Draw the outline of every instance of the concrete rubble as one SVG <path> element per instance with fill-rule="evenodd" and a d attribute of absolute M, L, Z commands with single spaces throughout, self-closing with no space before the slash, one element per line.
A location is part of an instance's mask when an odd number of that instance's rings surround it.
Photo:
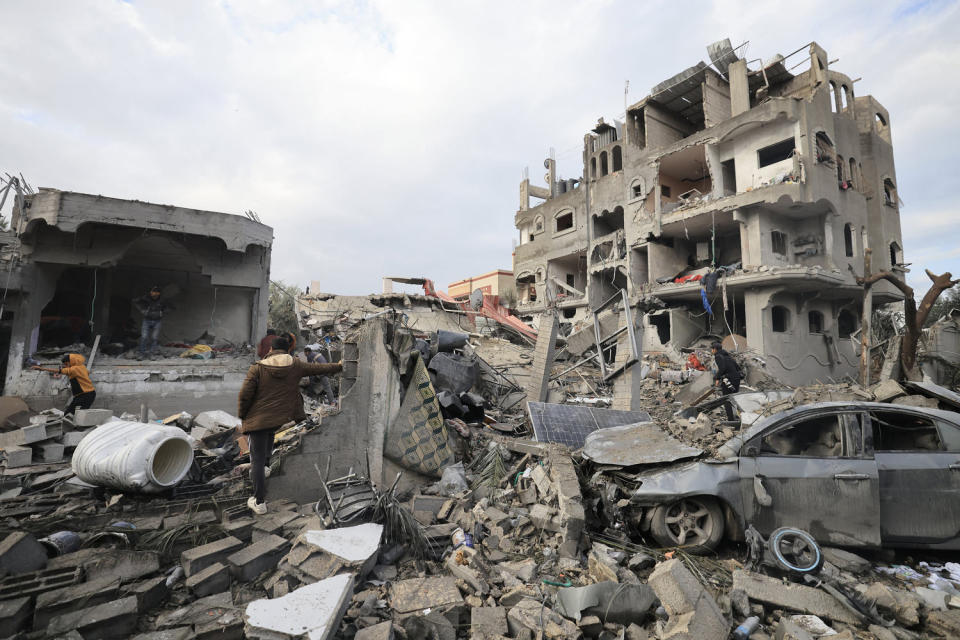
<path fill-rule="evenodd" d="M 747 188 L 728 162 L 756 161 L 757 149 L 719 148 L 699 131 L 714 128 L 737 144 L 735 130 L 789 129 L 810 114 L 830 118 L 843 142 L 889 140 L 889 131 L 830 109 L 828 86 L 851 80 L 827 68 L 827 54 L 815 43 L 806 48 L 810 70 L 791 74 L 779 59 L 754 72 L 723 40 L 709 48 L 718 73 L 703 63 L 654 88 L 649 98 L 628 108 L 631 123 L 599 124 L 587 138 L 584 161 L 605 163 L 588 178 L 606 210 L 587 222 L 572 217 L 580 180 L 560 181 L 552 164 L 549 190 L 523 185 L 516 281 L 522 294 L 516 305 L 491 294 L 454 300 L 424 278 L 386 278 L 383 294 L 346 296 L 323 292 L 318 282 L 295 301 L 299 358 L 304 346 L 343 366 L 343 375 L 303 382 L 305 420 L 283 426 L 274 437 L 265 516 L 250 512 L 249 447 L 232 412 L 237 388 L 265 326 L 271 231 L 257 221 L 170 207 L 178 255 L 190 254 L 210 280 L 185 296 L 198 308 L 175 326 L 186 339 L 166 345 L 150 364 L 135 364 L 129 336 L 104 340 L 92 379 L 105 392 L 96 407 L 67 416 L 51 406 L 59 390 L 24 365 L 53 362 L 68 350 L 94 358 L 100 342 L 29 344 L 26 331 L 41 312 L 28 292 L 56 288 L 39 274 L 15 286 L 18 345 L 0 410 L 0 638 L 279 639 L 457 639 L 723 640 L 743 623 L 754 640 L 826 637 L 881 640 L 960 636 L 960 565 L 937 549 L 894 550 L 810 527 L 814 544 L 784 543 L 772 549 L 801 556 L 815 546 L 815 566 L 804 570 L 771 560 L 752 524 L 767 526 L 778 485 L 760 472 L 735 479 L 753 509 L 741 527 L 730 504 L 698 503 L 693 491 L 664 491 L 652 505 L 633 500 L 657 472 L 699 468 L 707 485 L 731 468 L 750 429 L 781 413 L 836 402 L 850 406 L 908 407 L 956 412 L 958 395 L 934 384 L 898 380 L 891 360 L 895 339 L 871 366 L 872 386 L 852 382 L 854 283 L 838 265 L 848 257 L 838 216 L 806 226 L 790 218 L 791 258 L 785 232 L 771 229 L 764 205 L 815 213 L 811 198 L 836 182 L 836 159 L 816 140 L 765 151 L 779 158 Z M 192 463 L 182 480 L 153 494 L 78 479 L 70 466 L 85 437 L 116 420 L 170 428 L 191 443 Z M 124 227 L 119 235 L 136 244 L 124 211 L 172 243 L 157 206 L 42 189 L 18 213 L 33 224 L 28 244 L 62 267 L 76 259 L 43 248 L 47 225 L 80 237 L 82 223 Z M 955 378 L 956 360 L 935 355 L 958 341 L 957 316 L 935 324 L 923 358 L 938 383 Z M 694 530 L 715 506 L 712 547 L 658 545 L 654 517 Z M 745 375 L 740 394 L 717 396 L 709 346 L 721 340 Z M 220 290 L 231 316 L 220 320 L 221 338 L 208 334 L 196 318 L 214 316 L 205 295 Z M 797 343 L 781 345 L 787 307 L 804 310 L 811 328 Z M 640 173 L 614 189 L 600 182 L 625 168 L 622 155 L 648 158 Z M 861 167 L 840 180 L 845 198 L 864 197 Z M 814 344 L 827 355 L 792 369 L 783 363 Z M 715 246 L 707 244 L 705 214 L 718 214 L 722 231 Z M 899 201 L 887 201 L 851 206 L 859 220 Z M 696 284 L 712 275 L 718 315 Z M 546 258 L 544 213 L 560 248 Z M 119 246 L 98 247 L 113 263 L 125 264 Z M 853 104 L 886 114 L 872 97 L 862 96 Z M 423 294 L 392 292 L 394 283 L 422 286 Z M 875 300 L 897 300 L 897 291 L 878 287 Z M 774 259 L 760 236 L 778 234 Z M 838 467 L 834 480 L 868 480 Z M 615 144 L 625 126 L 636 150 Z M 626 194 L 633 206 L 628 217 L 616 201 Z M 668 517 L 668 498 L 688 509 Z M 852 416 L 844 433 L 866 433 Z M 877 157 L 892 172 L 892 155 L 884 151 Z M 819 452 L 839 445 L 816 441 Z M 227 246 L 215 261 L 212 246 Z M 546 201 L 530 209 L 529 196 Z"/>

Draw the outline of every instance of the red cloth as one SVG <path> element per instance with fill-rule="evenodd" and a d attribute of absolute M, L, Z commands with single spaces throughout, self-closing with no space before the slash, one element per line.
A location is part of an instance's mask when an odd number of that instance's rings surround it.
<path fill-rule="evenodd" d="M 275 335 L 266 335 L 260 342 L 257 350 L 257 354 L 259 359 L 263 359 L 272 349 L 272 344 L 273 340 L 278 336 Z"/>
<path fill-rule="evenodd" d="M 679 277 L 674 280 L 675 283 L 684 283 L 689 282 L 698 281 L 702 279 L 702 275 L 698 274 L 699 275 L 691 275 Z"/>

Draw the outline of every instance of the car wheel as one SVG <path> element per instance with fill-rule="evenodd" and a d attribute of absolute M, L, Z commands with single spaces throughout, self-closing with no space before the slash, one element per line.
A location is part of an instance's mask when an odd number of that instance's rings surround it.
<path fill-rule="evenodd" d="M 652 514 L 651 533 L 659 544 L 665 547 L 683 547 L 689 554 L 705 554 L 714 550 L 722 538 L 724 530 L 724 519 L 722 509 L 714 498 L 703 496 L 696 496 L 682 499 L 669 504 L 657 506 Z"/>
<path fill-rule="evenodd" d="M 813 573 L 820 569 L 824 560 L 819 545 L 811 535 L 803 530 L 785 527 L 775 530 L 771 535 L 768 542 L 768 549 L 780 569 L 800 573 Z"/>

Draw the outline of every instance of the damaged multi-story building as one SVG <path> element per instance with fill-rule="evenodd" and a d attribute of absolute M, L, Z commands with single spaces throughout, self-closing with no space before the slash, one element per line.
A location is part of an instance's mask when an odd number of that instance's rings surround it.
<path fill-rule="evenodd" d="M 34 400 L 39 407 L 64 392 L 63 381 L 24 367 L 27 357 L 73 347 L 98 348 L 93 376 L 101 400 L 121 409 L 147 403 L 158 410 L 175 409 L 185 393 L 193 395 L 205 409 L 231 406 L 251 358 L 220 357 L 204 361 L 173 357 L 160 362 L 139 362 L 129 358 L 140 332 L 140 315 L 133 301 L 157 285 L 174 308 L 163 320 L 161 343 L 223 345 L 218 355 L 227 356 L 243 345 L 256 343 L 266 330 L 272 229 L 254 219 L 237 215 L 50 189 L 18 195 L 11 216 L 11 231 L 4 233 L 4 297 L 0 351 L 4 356 L 4 393 Z M 169 408 L 161 400 L 170 395 Z"/>
<path fill-rule="evenodd" d="M 647 97 L 627 107 L 623 119 L 602 120 L 584 136 L 582 177 L 566 180 L 558 175 L 554 157 L 545 160 L 547 187 L 536 187 L 527 178 L 520 184 L 520 206 L 514 221 L 520 235 L 513 259 L 519 313 L 536 322 L 537 313 L 555 305 L 563 322 L 574 324 L 622 289 L 633 303 L 654 297 L 667 307 L 644 315 L 642 349 L 651 352 L 683 348 L 702 335 L 733 336 L 728 342 L 762 355 L 769 373 L 789 384 L 856 375 L 864 294 L 855 277 L 864 272 L 864 250 L 871 248 L 873 270 L 904 271 L 899 209 L 889 113 L 872 95 L 854 95 L 855 78 L 833 69 L 827 52 L 815 42 L 766 62 L 747 59 L 726 40 L 708 46 L 710 64 L 701 62 L 655 86 Z M 873 306 L 902 299 L 898 291 L 885 282 L 872 290 Z"/>

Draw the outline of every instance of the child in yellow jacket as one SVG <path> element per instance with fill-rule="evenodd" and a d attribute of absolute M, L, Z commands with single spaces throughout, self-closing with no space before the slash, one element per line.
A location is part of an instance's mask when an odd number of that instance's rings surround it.
<path fill-rule="evenodd" d="M 69 378 L 73 396 L 71 401 L 64 411 L 65 414 L 73 414 L 76 408 L 89 409 L 95 400 L 96 392 L 85 364 L 85 359 L 81 354 L 71 353 L 64 356 L 62 360 L 62 366 L 58 369 L 53 369 L 36 366 L 31 368 L 52 373 L 56 376 L 65 375 Z"/>

